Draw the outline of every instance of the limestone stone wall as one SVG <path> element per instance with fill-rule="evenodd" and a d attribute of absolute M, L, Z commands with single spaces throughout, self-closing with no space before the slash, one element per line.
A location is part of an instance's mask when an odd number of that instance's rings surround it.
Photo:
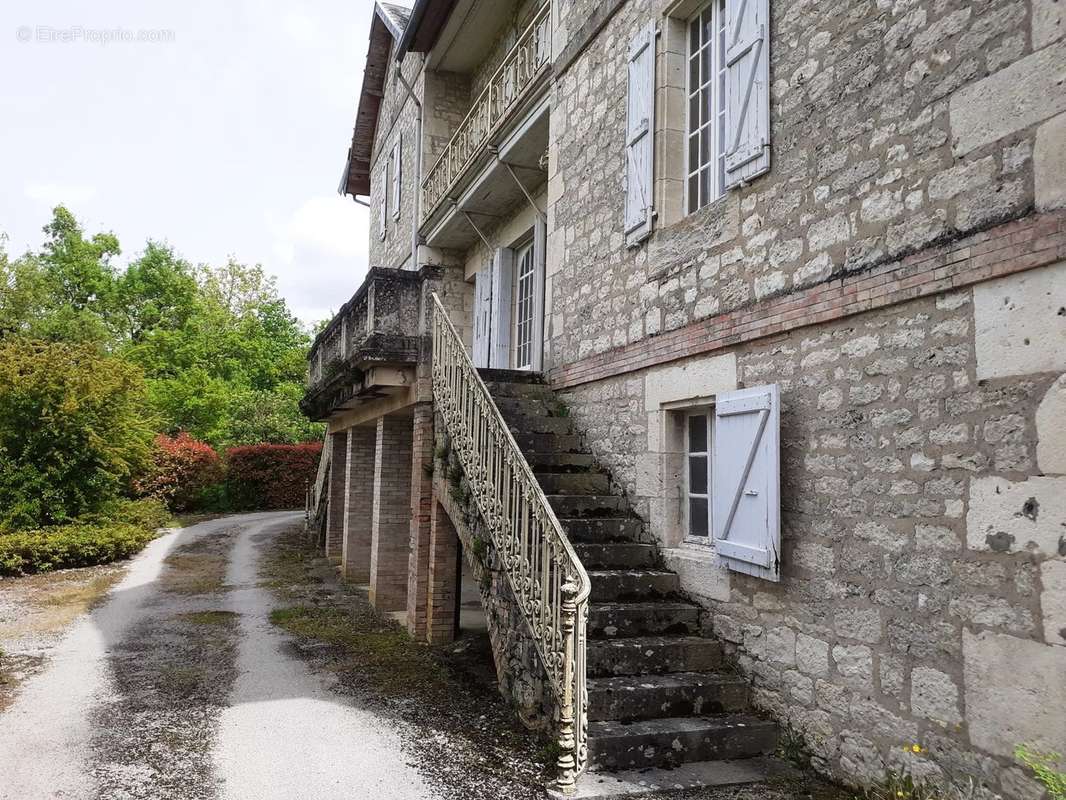
<path fill-rule="evenodd" d="M 420 190 L 416 164 L 418 141 L 418 109 L 401 82 L 393 77 L 395 66 L 390 53 L 389 72 L 386 78 L 375 138 L 372 160 L 369 220 L 369 262 L 372 266 L 417 268 L 410 264 L 412 249 L 412 227 L 416 206 L 416 193 Z M 382 182 L 382 168 L 390 160 L 394 144 L 398 141 L 401 145 L 401 198 L 399 218 L 393 216 L 391 166 L 388 190 L 388 200 L 384 240 L 379 225 L 378 202 L 385 187 Z M 418 97 L 423 97 L 425 90 L 420 58 L 409 56 L 403 60 L 402 71 Z"/>
<path fill-rule="evenodd" d="M 732 647 L 738 666 L 752 680 L 758 704 L 802 735 L 820 768 L 848 781 L 876 782 L 887 770 L 978 781 L 1007 797 L 1041 797 L 1012 757 L 1021 742 L 1061 752 L 1066 750 L 1066 463 L 1066 261 L 1049 266 L 763 340 L 733 349 L 574 387 L 561 394 L 589 445 L 628 494 L 682 577 L 683 589 L 707 608 L 706 626 Z M 721 571 L 708 552 L 694 553 L 671 537 L 671 515 L 677 517 L 679 474 L 671 469 L 661 405 L 768 382 L 780 385 L 783 578 L 779 584 Z M 925 748 L 921 754 L 903 752 L 914 743 Z"/>
<path fill-rule="evenodd" d="M 563 364 L 773 296 L 869 267 L 946 239 L 1062 202 L 1063 173 L 1066 96 L 1058 85 L 1066 59 L 1060 4 L 1047 0 L 942 0 L 931 2 L 847 0 L 830 3 L 778 0 L 771 3 L 771 172 L 692 215 L 657 230 L 643 247 L 626 249 L 623 232 L 626 59 L 630 36 L 650 19 L 662 24 L 666 0 L 634 0 L 624 3 L 570 67 L 556 77 L 552 97 L 549 232 L 550 364 Z M 597 4 L 589 0 L 560 2 L 561 36 L 575 35 Z M 682 108 L 660 101 L 655 126 L 676 125 Z"/>

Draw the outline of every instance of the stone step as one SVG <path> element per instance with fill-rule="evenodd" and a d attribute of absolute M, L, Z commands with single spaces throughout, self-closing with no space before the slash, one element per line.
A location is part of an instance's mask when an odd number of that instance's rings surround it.
<path fill-rule="evenodd" d="M 553 396 L 549 398 L 544 397 L 512 396 L 494 396 L 494 401 L 505 418 L 509 418 L 513 416 L 541 416 L 553 418 L 568 418 L 568 412 L 563 404 Z"/>
<path fill-rule="evenodd" d="M 535 476 L 546 494 L 595 495 L 607 494 L 610 490 L 609 480 L 607 474 L 595 472 L 575 473 L 553 473 L 536 472 Z"/>
<path fill-rule="evenodd" d="M 634 517 L 610 517 L 598 518 L 594 517 L 578 518 L 559 516 L 560 521 L 572 542 L 637 542 L 646 538 L 643 521 Z"/>
<path fill-rule="evenodd" d="M 658 549 L 653 545 L 627 542 L 593 543 L 579 542 L 574 544 L 575 551 L 586 569 L 630 569 L 658 566 Z"/>
<path fill-rule="evenodd" d="M 517 432 L 512 431 L 515 440 L 523 454 L 530 452 L 545 452 L 578 453 L 586 452 L 579 436 L 575 434 L 560 434 Z"/>
<path fill-rule="evenodd" d="M 771 753 L 776 746 L 776 729 L 772 723 L 743 713 L 706 717 L 667 718 L 624 723 L 613 721 L 598 721 L 589 723 L 589 766 L 617 770 L 665 767 L 691 762 L 754 757 Z"/>
<path fill-rule="evenodd" d="M 555 512 L 560 518 L 576 518 L 623 517 L 628 516 L 628 507 L 623 497 L 609 495 L 584 495 L 548 494 L 547 498 Z"/>
<path fill-rule="evenodd" d="M 478 367 L 477 370 L 483 381 L 487 384 L 499 383 L 513 385 L 546 385 L 545 378 L 541 373 L 529 370 L 515 370 L 503 368 L 492 368 Z"/>
<path fill-rule="evenodd" d="M 593 455 L 584 452 L 564 453 L 552 451 L 545 451 L 541 452 L 524 452 L 527 461 L 534 471 L 558 473 L 599 471 L 599 467 Z"/>
<path fill-rule="evenodd" d="M 640 675 L 594 678 L 588 680 L 589 720 L 631 720 L 746 711 L 749 707 L 749 688 L 747 682 L 739 676 L 722 673 L 677 672 L 657 675 Z"/>
<path fill-rule="evenodd" d="M 719 668 L 722 663 L 722 647 L 718 641 L 694 636 L 648 636 L 640 637 L 589 641 L 587 652 L 588 674 L 593 677 L 601 677 L 627 675 L 651 675 L 677 671 L 690 672 L 702 672 Z"/>
<path fill-rule="evenodd" d="M 610 800 L 621 797 L 638 797 L 649 794 L 673 796 L 678 791 L 749 784 L 795 776 L 795 770 L 785 763 L 771 756 L 757 756 L 743 759 L 692 762 L 664 768 L 650 768 L 616 771 L 590 770 L 579 776 L 573 792 L 567 796 L 553 788 L 547 794 L 553 800 Z M 729 797 L 756 797 L 754 793 L 734 794 Z M 686 797 L 702 796 L 685 793 Z"/>
<path fill-rule="evenodd" d="M 625 638 L 646 635 L 690 635 L 700 633 L 699 607 L 689 603 L 681 602 L 645 602 L 641 603 L 591 603 L 588 630 L 590 638 L 602 639 Z"/>
<path fill-rule="evenodd" d="M 574 433 L 573 424 L 568 418 L 543 416 L 511 415 L 504 415 L 504 418 L 514 435 L 523 434 L 534 434 L 538 433 L 558 435 L 568 435 Z"/>
<path fill-rule="evenodd" d="M 589 576 L 592 584 L 590 598 L 591 602 L 632 602 L 675 597 L 680 591 L 679 577 L 676 573 L 659 570 L 589 570 Z"/>
<path fill-rule="evenodd" d="M 550 403 L 555 401 L 555 394 L 549 386 L 542 384 L 486 381 L 486 386 L 494 400 L 506 398 L 540 400 Z"/>

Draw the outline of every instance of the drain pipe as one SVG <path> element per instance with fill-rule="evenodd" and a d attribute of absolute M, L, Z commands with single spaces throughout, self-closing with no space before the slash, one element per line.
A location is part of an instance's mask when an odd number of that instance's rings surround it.
<path fill-rule="evenodd" d="M 402 61 L 396 60 L 395 78 L 400 82 L 415 105 L 417 110 L 417 118 L 415 150 L 415 158 L 414 207 L 412 221 L 412 243 L 411 247 L 412 271 L 418 271 L 417 253 L 419 240 L 418 232 L 421 213 L 421 196 L 423 129 L 423 105 L 402 73 Z M 426 54 L 422 53 L 422 59 L 421 70 L 424 76 L 426 58 Z"/>

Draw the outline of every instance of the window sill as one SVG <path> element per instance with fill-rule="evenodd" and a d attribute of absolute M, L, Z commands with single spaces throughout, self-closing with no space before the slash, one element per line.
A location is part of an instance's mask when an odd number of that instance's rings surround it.
<path fill-rule="evenodd" d="M 679 576 L 683 591 L 702 600 L 726 602 L 730 597 L 730 577 L 728 569 L 719 563 L 713 547 L 687 542 L 673 548 L 665 548 L 661 551 L 665 568 L 675 571 Z"/>

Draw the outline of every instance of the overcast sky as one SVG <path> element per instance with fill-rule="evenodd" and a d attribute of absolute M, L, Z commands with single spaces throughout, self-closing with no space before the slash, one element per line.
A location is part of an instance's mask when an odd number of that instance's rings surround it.
<path fill-rule="evenodd" d="M 221 263 L 230 255 L 245 263 L 258 263 L 278 277 L 279 288 L 296 314 L 309 323 L 327 315 L 354 293 L 366 270 L 367 210 L 336 193 L 352 130 L 368 39 L 371 0 L 317 0 L 311 4 L 269 0 L 175 0 L 151 3 L 128 0 L 5 0 L 0 6 L 0 98 L 4 112 L 0 133 L 0 231 L 8 235 L 7 251 L 13 255 L 39 247 L 51 207 L 62 201 L 90 231 L 113 230 L 123 246 L 123 263 L 143 249 L 146 239 L 165 240 L 193 263 Z M 114 28 L 136 38 L 139 31 L 156 31 L 160 41 L 102 41 Z"/>

